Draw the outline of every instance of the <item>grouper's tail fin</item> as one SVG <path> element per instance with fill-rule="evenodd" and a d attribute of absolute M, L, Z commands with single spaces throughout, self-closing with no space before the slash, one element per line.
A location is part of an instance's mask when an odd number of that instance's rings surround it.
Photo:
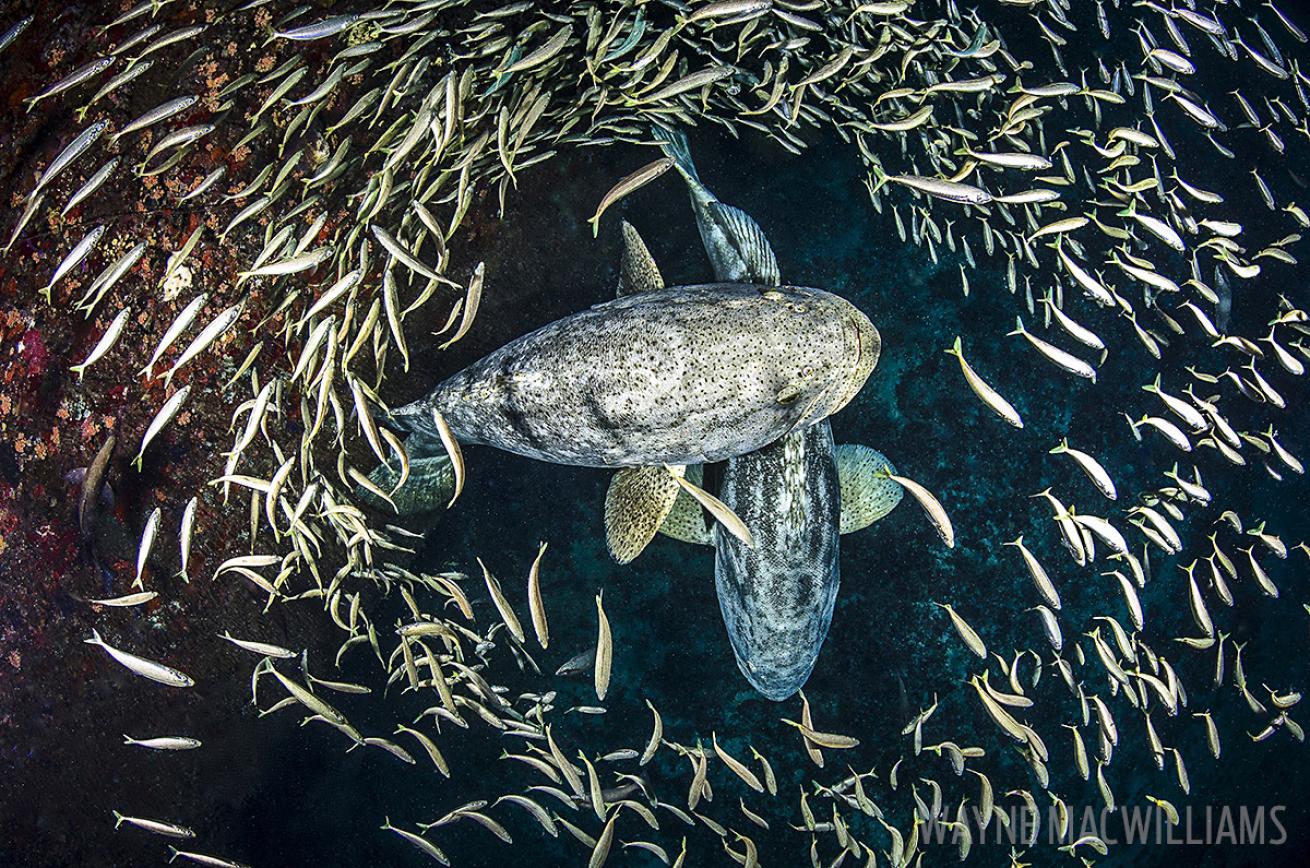
<path fill-rule="evenodd" d="M 652 134 L 660 146 L 665 155 L 674 161 L 674 167 L 690 181 L 699 182 L 699 177 L 692 158 L 686 134 L 680 130 L 669 129 L 658 125 L 652 125 Z"/>
<path fill-rule="evenodd" d="M 367 476 L 370 486 L 361 485 L 356 488 L 356 496 L 379 509 L 403 516 L 447 508 L 455 489 L 455 476 L 453 464 L 445 453 L 411 459 L 408 477 L 402 479 L 402 471 L 395 463 L 379 465 Z M 386 495 L 385 500 L 378 492 Z"/>
<path fill-rule="evenodd" d="M 455 489 L 455 468 L 442 442 L 431 406 L 422 400 L 392 410 L 381 422 L 392 430 L 406 435 L 405 450 L 409 457 L 408 476 L 396 462 L 380 465 L 367 475 L 367 484 L 361 483 L 355 491 L 362 500 L 401 515 L 407 515 L 446 507 Z"/>

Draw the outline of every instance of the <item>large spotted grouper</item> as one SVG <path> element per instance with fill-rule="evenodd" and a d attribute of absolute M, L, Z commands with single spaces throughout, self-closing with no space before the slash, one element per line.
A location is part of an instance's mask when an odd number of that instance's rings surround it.
<path fill-rule="evenodd" d="M 394 470 L 380 467 L 373 477 L 402 514 L 444 505 L 454 485 L 434 409 L 459 442 L 489 445 L 555 463 L 620 468 L 606 497 L 605 524 L 611 550 L 622 563 L 633 559 L 659 531 L 685 541 L 714 545 L 720 605 L 739 667 L 754 687 L 779 700 L 799 690 L 815 664 L 833 612 L 838 585 L 837 533 L 869 525 L 900 501 L 900 487 L 876 475 L 891 465 L 877 453 L 859 445 L 835 448 L 826 419 L 854 398 L 877 363 L 882 341 L 871 321 L 847 301 L 821 290 L 781 285 L 773 253 L 757 224 L 746 213 L 718 202 L 698 183 L 688 155 L 678 162 L 692 189 L 698 226 L 719 283 L 668 288 L 638 234 L 625 222 L 619 298 L 550 324 L 505 346 L 440 384 L 426 398 L 393 411 L 392 424 L 409 432 L 413 472 L 402 487 Z M 700 504 L 681 489 L 699 490 L 702 465 L 727 460 L 721 492 L 731 515 L 748 531 L 746 538 L 705 526 Z"/>
<path fill-rule="evenodd" d="M 439 384 L 427 397 L 392 411 L 391 422 L 411 433 L 410 455 L 443 453 L 433 410 L 439 411 L 460 443 L 479 443 L 553 463 L 616 468 L 716 462 L 749 452 L 838 411 L 860 390 L 877 360 L 879 340 L 871 321 L 846 300 L 818 289 L 721 283 L 667 288 L 625 296 L 556 321 L 515 340 Z"/>

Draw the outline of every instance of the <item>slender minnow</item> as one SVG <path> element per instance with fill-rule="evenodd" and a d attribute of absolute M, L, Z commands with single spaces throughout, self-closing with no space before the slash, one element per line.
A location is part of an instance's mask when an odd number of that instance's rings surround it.
<path fill-rule="evenodd" d="M 180 556 L 180 568 L 179 573 L 184 580 L 188 580 L 188 564 L 193 535 L 196 512 L 198 504 L 198 498 L 194 497 L 186 505 L 181 522 L 179 534 Z"/>
<path fill-rule="evenodd" d="M 83 118 L 90 107 L 101 99 L 125 84 L 129 83 L 150 69 L 155 61 L 149 60 L 133 64 L 120 73 L 114 76 L 101 87 L 83 107 L 78 110 L 79 120 Z"/>
<path fill-rule="evenodd" d="M 27 112 L 31 111 L 39 101 L 67 90 L 101 73 L 115 62 L 115 57 L 105 57 L 89 62 L 64 78 L 56 82 L 37 94 L 24 101 L 28 103 Z"/>
<path fill-rule="evenodd" d="M 120 279 L 134 267 L 144 254 L 147 248 L 146 242 L 139 242 L 135 246 L 125 253 L 98 276 L 79 303 L 79 307 L 89 316 L 99 301 L 113 286 Z M 94 293 L 95 299 L 91 298 Z"/>
<path fill-rule="evenodd" d="M 167 349 L 181 334 L 190 324 L 208 300 L 208 293 L 203 292 L 194 299 L 180 312 L 164 334 L 146 365 L 141 369 L 140 373 L 144 374 L 150 371 Z"/>
<path fill-rule="evenodd" d="M 191 343 L 182 353 L 165 375 L 165 383 L 170 382 L 173 375 L 184 365 L 193 358 L 198 355 L 230 328 L 240 315 L 243 307 L 244 300 L 220 313 Z"/>
<path fill-rule="evenodd" d="M 122 42 L 117 44 L 110 53 L 114 55 L 120 55 L 130 50 L 143 42 L 152 38 L 163 28 L 163 24 L 157 23 L 148 26 L 123 40 Z"/>
<path fill-rule="evenodd" d="M 108 126 L 108 121 L 100 120 L 90 126 L 75 138 L 56 156 L 38 179 L 35 187 L 30 195 L 34 195 L 41 190 L 89 148 L 104 132 Z"/>
<path fill-rule="evenodd" d="M 221 165 L 205 176 L 202 180 L 194 189 L 179 197 L 179 203 L 184 202 L 201 195 L 219 181 L 226 173 L 226 166 Z"/>
<path fill-rule="evenodd" d="M 296 41 L 310 41 L 335 35 L 347 29 L 360 20 L 361 16 L 357 14 L 347 14 L 332 17 L 310 24 L 284 31 L 278 31 L 274 33 L 275 37 Z"/>
<path fill-rule="evenodd" d="M 213 124 L 202 124 L 189 126 L 173 131 L 162 137 L 150 150 L 141 165 L 144 166 L 161 153 L 171 148 L 188 145 L 213 132 L 217 127 Z"/>
<path fill-rule="evenodd" d="M 497 71 L 497 75 L 508 75 L 529 70 L 546 63 L 562 51 L 572 34 L 573 30 L 573 24 L 567 24 L 546 41 L 543 45 L 506 68 L 502 70 Z"/>
<path fill-rule="evenodd" d="M 189 395 L 191 387 L 189 383 L 177 391 L 168 399 L 149 425 L 144 435 L 138 452 L 133 461 L 138 470 L 141 469 L 144 453 L 153 440 L 171 421 L 177 414 Z"/>
<path fill-rule="evenodd" d="M 60 263 L 48 283 L 40 292 L 48 303 L 51 298 L 51 292 L 54 286 L 69 272 L 84 260 L 99 241 L 106 229 L 106 225 L 102 224 L 88 233 L 69 253 Z"/>
<path fill-rule="evenodd" d="M 143 51 L 131 60 L 134 64 L 148 55 L 165 47 L 200 34 L 207 29 L 207 25 L 193 25 L 171 31 L 158 39 L 150 41 Z"/>
<path fill-rule="evenodd" d="M 198 96 L 190 95 L 169 100 L 142 114 L 112 136 L 114 142 L 126 135 L 140 130 L 172 117 L 188 109 L 198 101 Z"/>
<path fill-rule="evenodd" d="M 193 838 L 195 834 L 193 830 L 173 823 L 129 816 L 124 815 L 115 810 L 113 812 L 116 830 L 125 822 L 131 825 L 156 834 L 177 838 Z"/>
<path fill-rule="evenodd" d="M 118 313 L 100 340 L 82 363 L 72 366 L 69 370 L 78 374 L 79 381 L 83 378 L 85 370 L 105 355 L 114 346 L 121 335 L 132 309 L 124 307 Z"/>
<path fill-rule="evenodd" d="M 88 180 L 71 195 L 61 211 L 61 216 L 65 216 L 71 210 L 102 186 L 113 173 L 121 161 L 121 157 L 115 156 L 98 169 Z"/>
<path fill-rule="evenodd" d="M 96 645 L 102 648 L 115 660 L 134 674 L 169 686 L 180 687 L 191 687 L 195 684 L 194 680 L 177 669 L 110 646 L 103 640 L 98 631 L 93 629 L 91 638 L 83 640 L 86 644 Z"/>
<path fill-rule="evenodd" d="M 3 35 L 0 35 L 0 52 L 4 51 L 13 42 L 30 26 L 35 16 L 29 15 L 17 22 L 5 31 Z"/>
<path fill-rule="evenodd" d="M 88 600 L 91 604 L 111 607 L 131 607 L 147 603 L 158 597 L 157 591 L 144 591 L 114 598 Z"/>

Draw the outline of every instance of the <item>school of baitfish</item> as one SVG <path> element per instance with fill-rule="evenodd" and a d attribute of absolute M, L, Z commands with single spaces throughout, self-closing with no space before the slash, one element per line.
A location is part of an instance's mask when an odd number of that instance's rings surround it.
<path fill-rule="evenodd" d="M 275 603 L 320 605 L 343 635 L 339 653 L 377 657 L 378 685 L 333 681 L 311 674 L 306 653 L 245 637 L 220 637 L 252 654 L 251 694 L 265 715 L 284 710 L 340 731 L 347 748 L 375 748 L 457 778 L 460 730 L 489 726 L 524 773 L 521 791 L 472 800 L 429 822 L 381 826 L 442 865 L 453 825 L 501 839 L 566 832 L 592 868 L 620 847 L 644 850 L 665 864 L 917 864 L 928 819 L 950 828 L 961 859 L 1013 803 L 1057 822 L 1067 851 L 1089 863 L 1108 848 L 1096 835 L 1068 836 L 1073 818 L 1057 787 L 1094 778 L 1105 807 L 1115 807 L 1113 756 L 1121 738 L 1141 738 L 1183 794 L 1190 790 L 1187 762 L 1221 754 L 1221 730 L 1302 741 L 1297 690 L 1250 682 L 1222 617 L 1245 591 L 1280 596 L 1269 565 L 1310 547 L 1285 543 L 1261 518 L 1225 511 L 1200 469 L 1217 461 L 1281 478 L 1305 466 L 1276 430 L 1310 361 L 1310 319 L 1295 300 L 1295 248 L 1310 215 L 1252 166 L 1209 172 L 1240 137 L 1280 159 L 1310 140 L 1304 31 L 1274 3 L 1002 0 L 985 16 L 948 0 L 830 3 L 808 0 L 617 3 L 383 2 L 333 14 L 256 0 L 215 18 L 263 33 L 277 60 L 269 69 L 235 68 L 215 93 L 181 92 L 128 120 L 110 109 L 167 56 L 200 58 L 210 23 L 165 1 L 148 0 L 126 10 L 91 37 L 99 55 L 42 85 L 27 110 L 72 115 L 80 126 L 23 189 L 4 252 L 39 224 L 116 186 L 185 172 L 176 204 L 220 214 L 221 231 L 202 225 L 171 255 L 119 233 L 112 221 L 72 226 L 39 297 L 67 312 L 109 319 L 78 375 L 115 353 L 139 293 L 167 291 L 178 309 L 140 374 L 170 388 L 134 450 L 137 467 L 189 403 L 193 363 L 223 347 L 243 359 L 231 376 L 233 448 L 214 459 L 211 489 L 177 506 L 182 575 L 197 537 L 197 500 L 249 499 L 251 550 L 224 559 L 212 579 L 245 579 Z M 959 256 L 962 294 L 978 261 L 1003 262 L 1006 290 L 985 287 L 1018 318 L 1011 334 L 943 336 L 962 376 L 941 385 L 997 414 L 996 438 L 1028 435 L 1010 396 L 1022 389 L 969 364 L 979 340 L 1011 346 L 1037 375 L 1080 377 L 1091 391 L 1107 354 L 1137 354 L 1142 372 L 1140 404 L 1121 408 L 1124 436 L 1163 442 L 1175 454 L 1150 490 L 1127 492 L 1074 432 L 1047 447 L 1092 484 L 1024 493 L 1049 504 L 1049 524 L 1008 529 L 1014 539 L 978 540 L 924 484 L 880 467 L 881 478 L 910 493 L 945 546 L 993 544 L 1032 578 L 1032 644 L 1006 659 L 952 603 L 940 607 L 978 667 L 944 703 L 974 703 L 1000 736 L 990 748 L 933 733 L 937 701 L 904 724 L 905 754 L 883 775 L 825 768 L 829 758 L 858 756 L 859 735 L 828 731 L 806 697 L 779 725 L 796 729 L 796 755 L 765 757 L 743 735 L 679 741 L 653 705 L 647 743 L 603 746 L 573 741 L 529 647 L 520 596 L 479 559 L 481 583 L 461 573 L 414 573 L 388 560 L 422 536 L 367 509 L 368 496 L 403 514 L 458 498 L 467 474 L 460 436 L 570 463 L 629 468 L 668 508 L 639 532 L 648 542 L 685 491 L 744 547 L 753 543 L 748 522 L 676 466 L 739 457 L 846 404 L 873 367 L 821 384 L 778 380 L 758 409 L 778 417 L 712 452 L 566 455 L 530 433 L 470 422 L 460 400 L 429 402 L 419 423 L 427 453 L 410 457 L 383 394 L 417 348 L 405 320 L 420 310 L 440 310 L 442 350 L 471 332 L 491 269 L 451 270 L 475 194 L 488 191 L 504 206 L 522 172 L 570 148 L 659 146 L 651 127 L 713 127 L 803 153 L 808 131 L 829 131 L 860 152 L 873 208 L 926 257 Z M 192 687 L 186 673 L 114 645 L 116 609 L 148 603 L 149 553 L 173 534 L 159 508 L 144 519 L 132 594 L 109 599 L 89 642 L 131 673 L 168 687 Z M 384 685 L 432 698 L 421 718 L 380 735 L 361 732 L 334 703 Z M 807 857 L 761 851 L 767 800 L 791 800 L 776 778 L 794 763 L 809 763 L 812 786 L 784 809 Z M 186 294 L 195 250 L 254 237 L 259 252 L 231 282 Z M 1059 573 L 1108 579 L 1123 605 L 1082 624 L 1062 616 Z M 222 867 L 238 863 L 191 847 L 196 818 L 142 818 L 115 811 L 113 823 L 172 839 L 167 856 Z M 272 155 L 247 178 L 177 168 L 215 140 Z M 616 678 L 609 615 L 597 594 L 595 645 L 561 670 L 591 671 L 599 704 Z M 1177 670 L 1197 654 L 1213 659 L 1213 680 L 1241 697 L 1220 710 L 1194 708 Z M 1139 590 L 1164 581 L 1196 627 L 1182 636 L 1151 633 Z M 540 649 L 552 642 L 541 578 L 550 561 L 543 542 L 526 578 L 528 621 Z M 111 436 L 86 472 L 77 516 L 88 536 L 116 441 Z M 591 221 L 610 232 L 604 211 L 675 165 L 663 155 L 619 181 Z M 1023 781 L 989 780 L 985 759 L 1010 745 L 1031 772 Z M 195 739 L 165 731 L 127 738 L 148 751 L 204 749 Z M 657 780 L 641 773 L 661 749 L 685 759 L 685 780 Z M 412 617 L 389 627 L 369 610 L 382 591 L 399 593 Z M 1028 709 L 1063 702 L 1068 733 L 1035 730 Z M 511 659 L 543 688 L 514 694 L 497 684 Z M 0 50 L 37 35 L 31 18 L 5 24 Z M 598 309 L 648 306 L 668 328 L 669 310 L 637 292 Z M 485 586 L 497 619 L 480 624 L 471 602 Z M 1180 556 L 1181 576 L 1152 574 L 1151 557 Z M 1178 369 L 1167 362 L 1176 343 L 1208 361 Z M 1073 740 L 1073 766 L 1052 763 L 1056 737 Z M 758 304 L 782 300 L 739 287 L 716 292 Z M 137 264 L 159 259 L 159 286 L 142 286 Z M 1135 49 L 1118 55 L 1110 33 L 1131 33 Z M 1272 274 L 1283 291 L 1245 292 Z M 75 277 L 90 263 L 99 273 L 84 289 Z M 1170 800 L 1148 797 L 1176 819 Z"/>

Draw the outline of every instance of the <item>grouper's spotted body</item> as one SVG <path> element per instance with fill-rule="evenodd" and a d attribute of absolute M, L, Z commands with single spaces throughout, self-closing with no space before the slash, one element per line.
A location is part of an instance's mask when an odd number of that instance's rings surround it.
<path fill-rule="evenodd" d="M 846 300 L 814 288 L 712 284 L 662 289 L 625 296 L 549 324 L 510 343 L 440 384 L 428 397 L 393 412 L 395 422 L 428 442 L 436 439 L 430 410 L 439 409 L 460 442 L 490 445 L 528 457 L 563 464 L 604 467 L 708 463 L 747 453 L 837 411 L 859 390 L 878 358 L 878 334 L 866 317 Z"/>
<path fill-rule="evenodd" d="M 762 449 L 731 461 L 725 474 L 719 497 L 753 530 L 755 547 L 750 549 L 715 525 L 715 579 L 720 605 L 738 666 L 757 690 L 772 700 L 789 698 L 809 677 L 829 628 L 839 587 L 838 534 L 841 510 L 837 464 L 830 426 L 824 423 L 795 432 Z"/>

